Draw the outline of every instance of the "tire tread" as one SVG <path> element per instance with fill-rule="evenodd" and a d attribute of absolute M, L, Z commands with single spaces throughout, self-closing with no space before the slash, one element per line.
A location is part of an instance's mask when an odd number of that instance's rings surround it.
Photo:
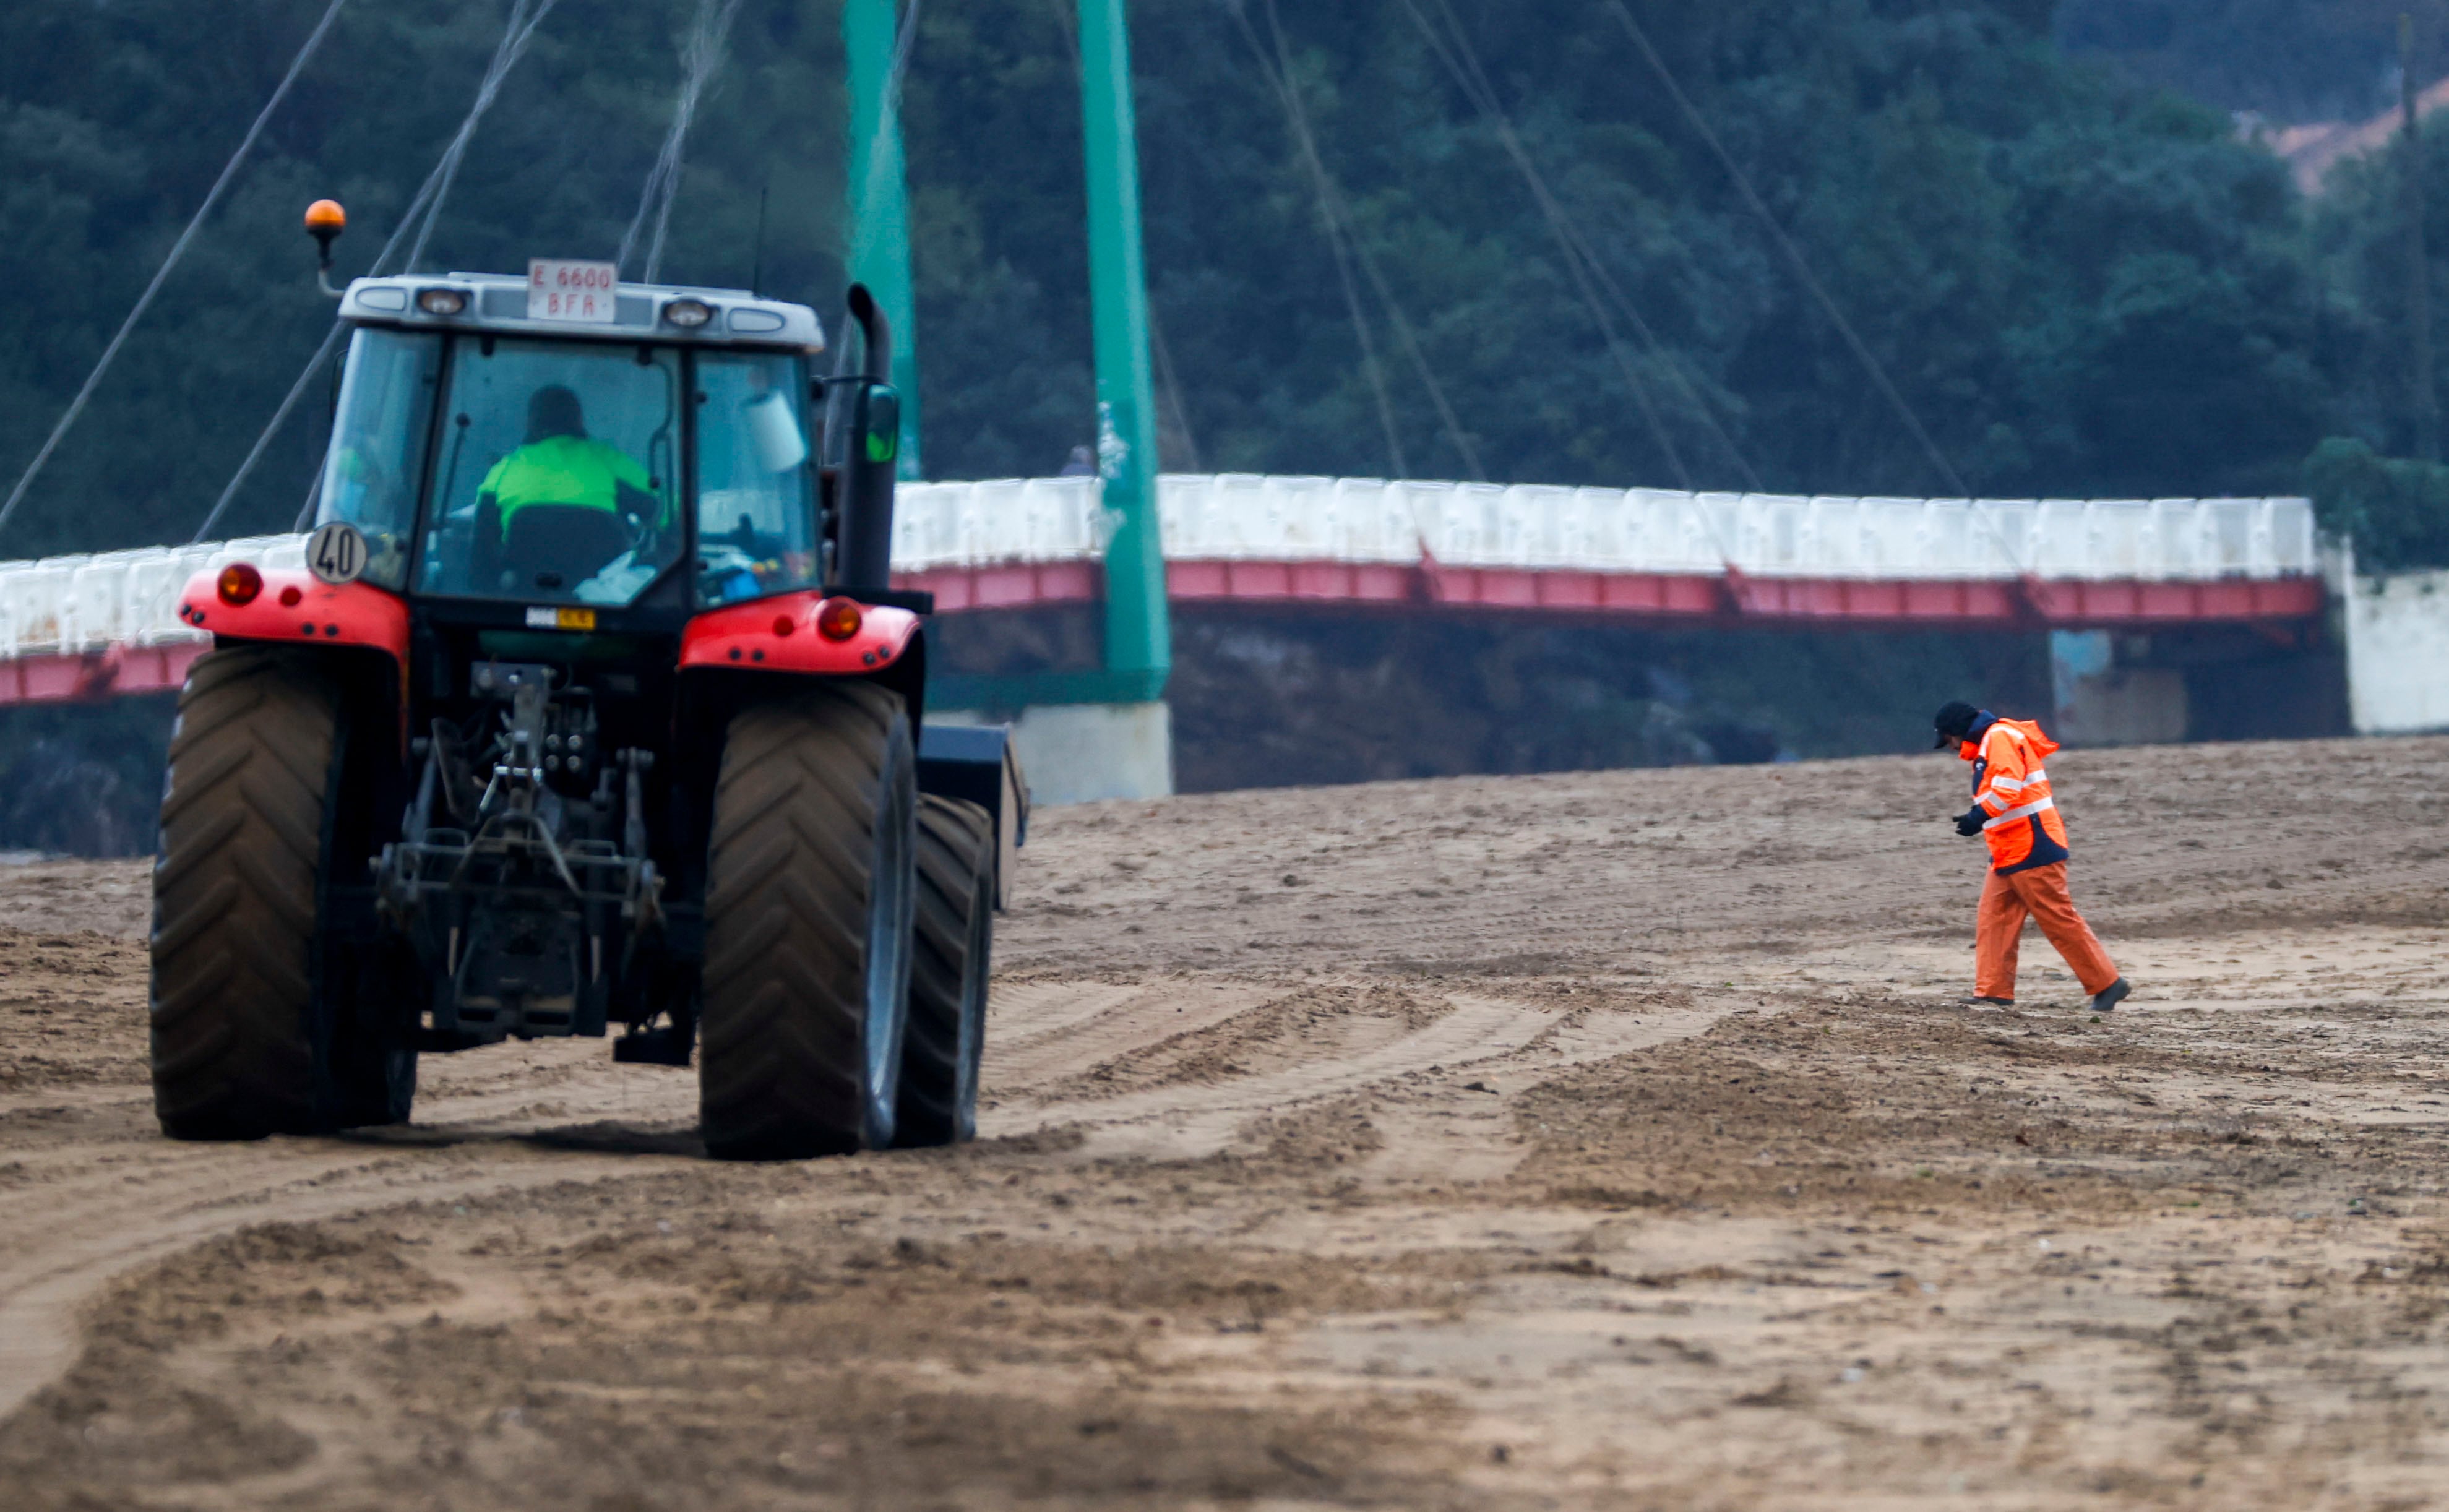
<path fill-rule="evenodd" d="M 918 807 L 916 899 L 909 1020 L 900 1078 L 898 1142 L 906 1146 L 946 1145 L 966 1138 L 974 1127 L 974 1108 L 961 1106 L 960 1027 L 967 1002 L 977 911 L 993 908 L 993 827 L 987 810 L 974 803 L 928 794 Z"/>
<path fill-rule="evenodd" d="M 322 825 L 340 709 L 337 688 L 299 660 L 259 648 L 233 648 L 200 660 L 182 694 L 169 757 L 151 946 L 150 1042 L 157 1113 L 165 1132 L 179 1138 L 222 1139 L 314 1130 L 320 1125 L 314 1049 L 307 1029 Z"/>
<path fill-rule="evenodd" d="M 702 1131 L 710 1153 L 731 1158 L 792 1158 L 859 1149 L 867 1121 L 862 1041 L 866 987 L 866 909 L 877 824 L 892 762 L 913 769 L 899 696 L 871 684 L 844 683 L 801 698 L 750 706 L 732 719 L 716 789 L 709 852 L 700 1068 Z"/>

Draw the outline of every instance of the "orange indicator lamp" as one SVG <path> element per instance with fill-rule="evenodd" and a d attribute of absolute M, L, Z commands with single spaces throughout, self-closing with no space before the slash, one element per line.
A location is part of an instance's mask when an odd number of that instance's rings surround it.
<path fill-rule="evenodd" d="M 217 577 L 217 594 L 224 603 L 234 606 L 243 606 L 253 602 L 261 592 L 263 585 L 262 577 L 257 568 L 245 563 L 234 563 L 224 567 Z"/>
<path fill-rule="evenodd" d="M 863 623 L 863 613 L 860 605 L 850 598 L 833 597 L 822 602 L 817 617 L 816 626 L 820 636 L 829 641 L 845 642 L 858 635 Z"/>

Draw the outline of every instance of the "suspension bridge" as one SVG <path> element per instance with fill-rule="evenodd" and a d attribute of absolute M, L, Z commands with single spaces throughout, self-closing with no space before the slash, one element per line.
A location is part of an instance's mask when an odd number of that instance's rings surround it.
<path fill-rule="evenodd" d="M 893 376 L 904 395 L 895 578 L 956 616 L 1089 603 L 1103 617 L 1103 669 L 1005 680 L 957 679 L 940 702 L 1156 709 L 1170 662 L 1169 604 L 1299 605 L 1321 613 L 1513 616 L 1627 623 L 2069 631 L 2251 626 L 2285 637 L 2310 633 L 2329 604 L 2309 507 L 2304 499 L 2013 500 L 1868 498 L 1230 474 L 1157 476 L 1154 388 L 1127 32 L 1123 0 L 1077 0 L 1099 445 L 1094 476 L 958 483 L 922 481 L 916 339 L 896 340 Z M 337 349 L 337 329 L 311 357 L 189 545 L 0 564 L 0 704 L 90 699 L 175 689 L 205 644 L 173 611 L 193 571 L 242 559 L 278 566 L 299 559 L 302 535 L 211 539 L 271 442 Z M 916 334 L 898 96 L 916 29 L 916 4 L 846 0 L 842 22 L 851 105 L 846 263 L 906 337 Z M 1406 7 L 1466 96 L 1492 125 L 1553 233 L 1556 253 L 1678 482 L 1690 477 L 1641 373 L 1668 379 L 1705 422 L 1709 412 L 1515 134 L 1459 27 Z M 1404 465 L 1360 288 L 1374 290 L 1399 355 L 1424 383 L 1453 448 L 1476 472 L 1480 458 L 1361 239 L 1302 110 L 1279 35 L 1264 39 L 1243 19 L 1259 72 L 1281 105 L 1338 261 L 1396 469 Z M 616 257 L 658 276 L 690 124 L 717 68 L 739 0 L 702 0 L 680 46 L 681 81 L 671 121 Z M 466 114 L 370 270 L 417 270 L 477 126 L 558 0 L 510 0 L 508 20 Z M 1629 40 L 1762 220 L 1774 247 L 1860 362 L 1864 380 L 1954 492 L 1963 481 L 1620 5 Z M 348 0 L 333 0 L 211 192 L 0 510 L 2 531 Z M 1754 476 L 1739 447 L 1711 420 L 1707 430 L 1739 473 Z M 318 508 L 311 491 L 297 518 L 302 531 Z"/>

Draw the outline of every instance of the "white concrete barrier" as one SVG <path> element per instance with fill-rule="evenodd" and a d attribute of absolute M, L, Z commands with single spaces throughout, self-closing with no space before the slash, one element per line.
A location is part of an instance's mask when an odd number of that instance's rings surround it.
<path fill-rule="evenodd" d="M 2359 734 L 2403 734 L 2449 730 L 2449 570 L 2367 575 L 2342 574 L 2340 601 L 2345 641 L 2351 724 Z"/>
<path fill-rule="evenodd" d="M 892 558 L 896 571 L 913 571 L 1004 563 L 1053 562 L 1101 556 L 1112 529 L 1102 506 L 1102 482 L 1093 476 L 956 483 L 902 484 L 897 489 Z"/>
<path fill-rule="evenodd" d="M 1751 576 L 1900 580 L 2049 579 L 2096 581 L 2197 581 L 2307 575 L 2318 572 L 2310 505 L 2302 498 L 2127 501 L 1979 501 L 1686 493 L 1663 490 L 1229 475 L 1166 475 L 1159 489 L 1167 556 L 1186 560 L 1400 562 L 1425 555 L 1450 565 L 1638 573 L 1715 574 L 1730 564 Z"/>
<path fill-rule="evenodd" d="M 1718 576 L 1730 565 L 1752 577 L 1892 580 L 2015 579 L 2185 581 L 2300 576 L 2317 572 L 2311 508 L 2304 499 L 2108 501 L 1977 501 L 1684 493 L 1662 490 L 1227 474 L 1163 476 L 1158 500 L 1165 550 L 1172 560 L 1392 564 L 1612 573 Z M 303 566 L 303 537 L 285 535 L 0 565 L 0 660 L 198 641 L 174 614 L 178 596 L 194 570 L 243 559 L 273 567 Z M 894 566 L 902 572 L 1099 560 L 1113 531 L 1096 477 L 903 485 L 896 522 Z M 2399 605 L 2409 589 L 2388 589 L 2388 623 L 2414 622 Z"/>

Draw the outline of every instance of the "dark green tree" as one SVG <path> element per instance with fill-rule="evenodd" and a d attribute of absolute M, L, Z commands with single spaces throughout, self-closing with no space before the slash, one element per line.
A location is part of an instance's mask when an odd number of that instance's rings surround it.
<path fill-rule="evenodd" d="M 1141 0 L 1132 7 L 1153 297 L 1163 336 L 1168 464 L 1375 474 L 1395 466 L 1310 180 L 1243 22 L 1287 70 L 1364 251 L 1490 476 L 1518 480 L 1929 494 L 1947 486 L 1631 46 L 1609 0 L 1364 0 L 1270 10 L 1265 0 Z M 2211 110 L 2065 55 L 2042 0 L 1635 0 L 1640 24 L 1957 472 L 1985 493 L 2158 494 L 2285 488 L 2323 434 L 2382 432 L 2383 240 L 2337 220 L 2317 242 L 2281 169 Z M 183 538 L 222 488 L 324 329 L 296 214 L 318 193 L 351 204 L 344 271 L 370 258 L 461 117 L 504 19 L 502 0 L 405 0 L 353 8 L 5 539 L 0 555 Z M 0 233 L 14 276 L 0 318 L 0 481 L 14 481 L 320 10 L 317 0 L 264 0 L 236 18 L 179 0 L 19 4 L 0 74 Z M 931 463 L 942 476 L 1045 472 L 1092 430 L 1076 68 L 1068 6 L 1046 0 L 924 7 L 907 102 Z M 515 269 L 530 255 L 607 254 L 629 217 L 669 111 L 689 0 L 564 0 L 482 128 L 434 239 L 432 263 Z M 832 6 L 749 0 L 692 137 L 666 269 L 702 283 L 748 278 L 760 191 L 770 194 L 766 289 L 839 307 L 842 126 L 839 31 Z M 1456 477 L 1468 469 L 1372 284 L 1360 290 L 1409 470 Z M 238 504 L 233 531 L 284 526 L 320 448 L 319 392 Z M 1417 13 L 1484 86 L 1592 259 L 1613 346 L 1490 115 L 1422 33 Z"/>

